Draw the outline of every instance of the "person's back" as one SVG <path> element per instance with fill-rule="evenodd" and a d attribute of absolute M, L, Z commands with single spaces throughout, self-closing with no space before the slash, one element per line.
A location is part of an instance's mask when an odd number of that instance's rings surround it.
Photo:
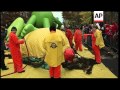
<path fill-rule="evenodd" d="M 78 50 L 82 51 L 82 33 L 80 29 L 78 28 L 76 28 L 75 31 L 74 36 L 75 46 L 76 50 L 80 49 Z"/>
<path fill-rule="evenodd" d="M 72 47 L 72 43 L 73 37 L 72 31 L 70 29 L 66 29 L 66 36 L 68 39 L 71 47 Z"/>
<path fill-rule="evenodd" d="M 82 34 L 81 30 L 77 29 L 76 28 L 74 35 L 74 40 L 77 41 L 81 40 L 82 38 Z"/>
<path fill-rule="evenodd" d="M 44 46 L 42 46 L 46 48 L 46 55 L 45 60 L 49 65 L 54 67 L 61 64 L 61 62 L 64 62 L 63 52 L 63 48 L 64 44 L 62 36 L 58 33 L 56 32 L 51 32 L 44 40 Z"/>
<path fill-rule="evenodd" d="M 70 29 L 66 29 L 66 34 L 67 38 L 71 38 L 69 37 L 72 36 L 72 31 Z"/>

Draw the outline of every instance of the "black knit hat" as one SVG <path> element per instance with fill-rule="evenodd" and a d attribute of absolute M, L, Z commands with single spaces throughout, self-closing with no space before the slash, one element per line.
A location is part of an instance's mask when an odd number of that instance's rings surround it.
<path fill-rule="evenodd" d="M 76 24 L 75 29 L 79 29 L 79 28 Z"/>
<path fill-rule="evenodd" d="M 51 30 L 56 31 L 56 23 L 54 21 L 50 27 L 50 31 L 53 31 Z"/>
<path fill-rule="evenodd" d="M 17 31 L 17 28 L 16 27 L 12 27 L 11 31 Z"/>

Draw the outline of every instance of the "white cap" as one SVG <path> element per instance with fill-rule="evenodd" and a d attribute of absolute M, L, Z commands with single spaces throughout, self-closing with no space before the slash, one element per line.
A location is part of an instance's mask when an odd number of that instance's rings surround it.
<path fill-rule="evenodd" d="M 100 27 L 99 23 L 96 23 L 96 24 L 98 28 L 99 30 L 100 28 Z"/>
<path fill-rule="evenodd" d="M 60 27 L 61 30 L 65 30 L 64 25 L 61 25 L 61 29 Z"/>

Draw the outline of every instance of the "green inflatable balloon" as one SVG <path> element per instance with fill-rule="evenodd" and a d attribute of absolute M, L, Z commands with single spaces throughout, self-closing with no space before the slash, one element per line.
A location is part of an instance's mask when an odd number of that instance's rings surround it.
<path fill-rule="evenodd" d="M 19 36 L 25 24 L 23 19 L 20 17 L 19 17 L 14 21 L 13 22 L 8 28 L 7 35 L 6 37 L 8 41 L 8 37 L 11 31 L 12 27 L 16 27 L 17 29 L 16 35 Z"/>
<path fill-rule="evenodd" d="M 30 18 L 27 23 L 28 24 L 25 24 L 23 19 L 20 17 L 19 17 L 13 21 L 13 23 L 9 26 L 7 35 L 7 39 L 11 31 L 12 26 L 13 27 L 16 27 L 17 29 L 17 33 L 16 33 L 19 38 L 23 38 L 24 36 L 30 32 L 39 28 L 48 28 L 51 26 L 53 22 L 57 23 L 55 24 L 58 25 L 58 29 L 61 27 L 62 23 L 57 19 L 53 16 L 52 12 L 46 11 L 42 12 L 44 11 L 40 12 L 42 11 L 37 12 L 36 11 L 32 12 L 32 14 Z"/>
<path fill-rule="evenodd" d="M 27 24 L 23 29 L 20 35 L 20 38 L 22 38 L 27 34 L 30 32 L 35 30 L 39 28 L 34 27 L 32 24 Z"/>
<path fill-rule="evenodd" d="M 43 12 L 34 12 L 36 11 L 32 12 L 32 15 L 30 19 L 32 21 L 33 19 L 33 23 L 35 21 L 34 25 L 36 26 L 34 27 L 41 28 L 49 28 L 52 23 L 55 22 L 57 24 L 58 24 L 59 29 L 62 24 L 60 21 L 53 16 L 52 12 L 43 11 L 45 12 L 41 11 Z M 35 20 L 35 15 L 36 17 L 36 22 Z M 32 17 L 33 15 L 34 17 Z M 29 24 L 29 21 L 28 22 Z"/>

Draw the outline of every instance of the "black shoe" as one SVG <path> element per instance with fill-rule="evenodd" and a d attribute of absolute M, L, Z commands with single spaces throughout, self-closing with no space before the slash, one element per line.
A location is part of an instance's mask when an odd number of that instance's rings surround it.
<path fill-rule="evenodd" d="M 92 71 L 89 70 L 85 73 L 88 74 L 92 74 Z"/>
<path fill-rule="evenodd" d="M 8 70 L 10 68 L 4 67 L 6 68 L 2 68 L 2 70 Z"/>

